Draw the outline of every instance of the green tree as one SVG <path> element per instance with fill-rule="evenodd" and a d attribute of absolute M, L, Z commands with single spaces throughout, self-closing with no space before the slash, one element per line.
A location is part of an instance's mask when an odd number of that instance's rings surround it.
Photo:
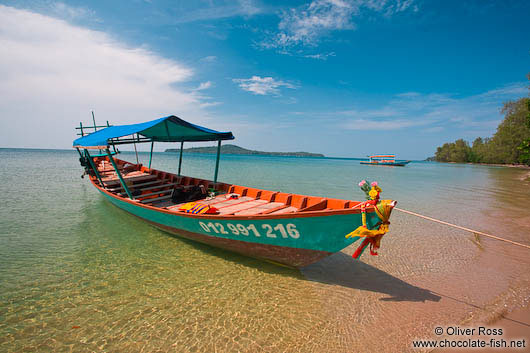
<path fill-rule="evenodd" d="M 520 152 L 519 158 L 519 162 L 529 165 L 530 165 L 530 138 L 526 138 L 528 139 L 523 140 L 518 148 Z M 529 100 L 528 98 L 527 103 L 526 126 L 530 131 L 530 98 Z M 530 73 L 528 76 L 529 80 L 530 78 Z"/>
<path fill-rule="evenodd" d="M 520 148 L 523 142 L 530 138 L 530 129 L 527 125 L 529 98 L 522 98 L 516 101 L 510 101 L 505 104 L 502 110 L 505 115 L 505 117 L 498 127 L 496 132 L 488 145 L 488 154 L 485 162 L 490 163 L 521 163 L 520 157 L 525 153 Z"/>
<path fill-rule="evenodd" d="M 462 139 L 458 139 L 453 143 L 445 143 L 442 147 L 438 147 L 437 151 L 435 154 L 435 160 L 442 162 L 455 162 L 462 163 L 469 162 L 471 159 L 472 153 L 468 143 Z"/>
<path fill-rule="evenodd" d="M 457 140 L 452 143 L 446 143 L 437 149 L 435 156 L 435 161 L 446 162 L 464 162 L 508 164 L 517 163 L 522 163 L 530 165 L 530 98 L 521 98 L 521 99 L 504 103 L 504 107 L 501 111 L 505 116 L 503 120 L 499 125 L 495 134 L 490 138 L 483 139 L 479 137 L 474 140 L 472 146 L 462 139 Z M 530 73 L 527 78 L 530 80 Z"/>
<path fill-rule="evenodd" d="M 481 163 L 482 161 L 485 150 L 485 144 L 484 139 L 480 138 L 482 137 L 477 137 L 473 142 L 471 149 L 471 156 L 470 161 L 474 163 Z"/>

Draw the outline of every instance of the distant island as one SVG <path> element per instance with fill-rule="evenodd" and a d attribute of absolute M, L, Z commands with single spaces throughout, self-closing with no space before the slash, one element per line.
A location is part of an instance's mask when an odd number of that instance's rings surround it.
<path fill-rule="evenodd" d="M 239 146 L 230 144 L 226 144 L 221 146 L 221 153 L 224 154 L 250 155 L 269 156 L 276 156 L 299 157 L 326 157 L 322 154 L 305 152 L 268 152 L 251 150 L 243 148 Z M 197 147 L 187 148 L 183 149 L 183 152 L 188 153 L 213 154 L 217 153 L 217 146 L 211 146 L 209 147 Z M 180 152 L 180 149 L 166 149 L 165 152 Z"/>

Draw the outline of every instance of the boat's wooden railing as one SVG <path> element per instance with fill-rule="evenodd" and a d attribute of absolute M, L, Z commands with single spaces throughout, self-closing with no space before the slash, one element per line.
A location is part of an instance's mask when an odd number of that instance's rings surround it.
<path fill-rule="evenodd" d="M 205 189 L 214 188 L 222 193 L 239 195 L 239 200 L 229 202 L 224 198 L 220 198 L 209 201 L 210 205 L 215 205 L 223 215 L 242 214 L 250 215 L 255 214 L 275 214 L 301 212 L 318 211 L 342 210 L 354 207 L 361 202 L 279 192 L 223 183 L 214 184 L 213 181 L 177 175 L 172 173 L 147 168 L 139 164 L 132 164 L 119 160 L 115 161 L 125 180 L 130 191 L 134 193 L 136 201 L 140 203 L 153 205 L 161 203 L 159 207 L 164 207 L 168 209 L 175 209 L 177 205 L 173 205 L 170 201 L 172 192 L 176 186 L 189 187 L 202 185 Z M 120 196 L 125 197 L 124 189 L 116 175 L 103 175 L 103 181 L 105 189 Z M 109 162 L 107 157 L 101 157 L 96 164 L 101 172 L 110 171 L 107 167 Z M 130 165 L 126 169 L 124 165 Z"/>

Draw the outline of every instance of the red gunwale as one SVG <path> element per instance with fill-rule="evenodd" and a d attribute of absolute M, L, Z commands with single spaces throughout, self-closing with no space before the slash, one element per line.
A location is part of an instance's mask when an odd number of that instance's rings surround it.
<path fill-rule="evenodd" d="M 193 214 L 168 210 L 163 208 L 146 205 L 112 193 L 103 188 L 96 183 L 97 179 L 95 176 L 90 176 L 91 183 L 101 192 L 109 196 L 119 200 L 125 202 L 147 209 L 168 214 L 198 219 L 209 219 L 216 220 L 227 219 L 238 220 L 261 219 L 259 220 L 270 219 L 299 218 L 310 217 L 321 217 L 338 215 L 355 214 L 361 213 L 361 209 L 355 205 L 351 208 L 341 209 L 328 209 L 312 211 L 293 212 L 282 214 L 266 214 L 244 215 L 224 215 L 202 214 Z M 158 176 L 157 170 L 142 167 L 141 170 L 152 175 Z M 164 173 L 166 178 L 171 175 L 178 177 L 177 175 L 168 172 L 158 171 L 160 173 Z M 374 207 L 368 207 L 365 212 L 375 212 Z M 302 197 L 312 197 L 307 195 L 291 194 L 293 196 Z M 261 189 L 257 189 L 263 192 L 270 192 L 269 190 Z M 350 200 L 332 199 L 334 200 L 355 202 Z M 239 186 L 233 184 L 229 186 Z M 183 179 L 187 176 L 181 176 Z M 120 160 L 115 161 L 126 162 Z M 203 180 L 212 183 L 211 181 Z M 243 186 L 239 187 L 248 188 Z"/>

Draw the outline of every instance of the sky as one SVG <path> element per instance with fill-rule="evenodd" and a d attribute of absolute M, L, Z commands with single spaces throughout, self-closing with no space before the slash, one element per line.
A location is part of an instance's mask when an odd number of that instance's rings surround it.
<path fill-rule="evenodd" d="M 529 1 L 450 0 L 446 1 L 406 0 L 309 0 L 287 1 L 243 0 L 168 1 L 146 0 L 114 1 L 0 1 L 0 147 L 51 148 L 70 148 L 79 122 L 90 123 L 93 110 L 99 123 L 123 124 L 141 122 L 171 115 L 220 131 L 232 131 L 239 146 L 265 151 L 309 151 L 336 157 L 361 157 L 372 154 L 394 153 L 401 159 L 423 159 L 433 155 L 438 145 L 461 138 L 471 141 L 477 137 L 491 137 L 502 118 L 501 109 L 504 102 L 528 96 L 530 53 Z M 154 147 L 159 151 L 171 146 L 160 144 Z"/>

